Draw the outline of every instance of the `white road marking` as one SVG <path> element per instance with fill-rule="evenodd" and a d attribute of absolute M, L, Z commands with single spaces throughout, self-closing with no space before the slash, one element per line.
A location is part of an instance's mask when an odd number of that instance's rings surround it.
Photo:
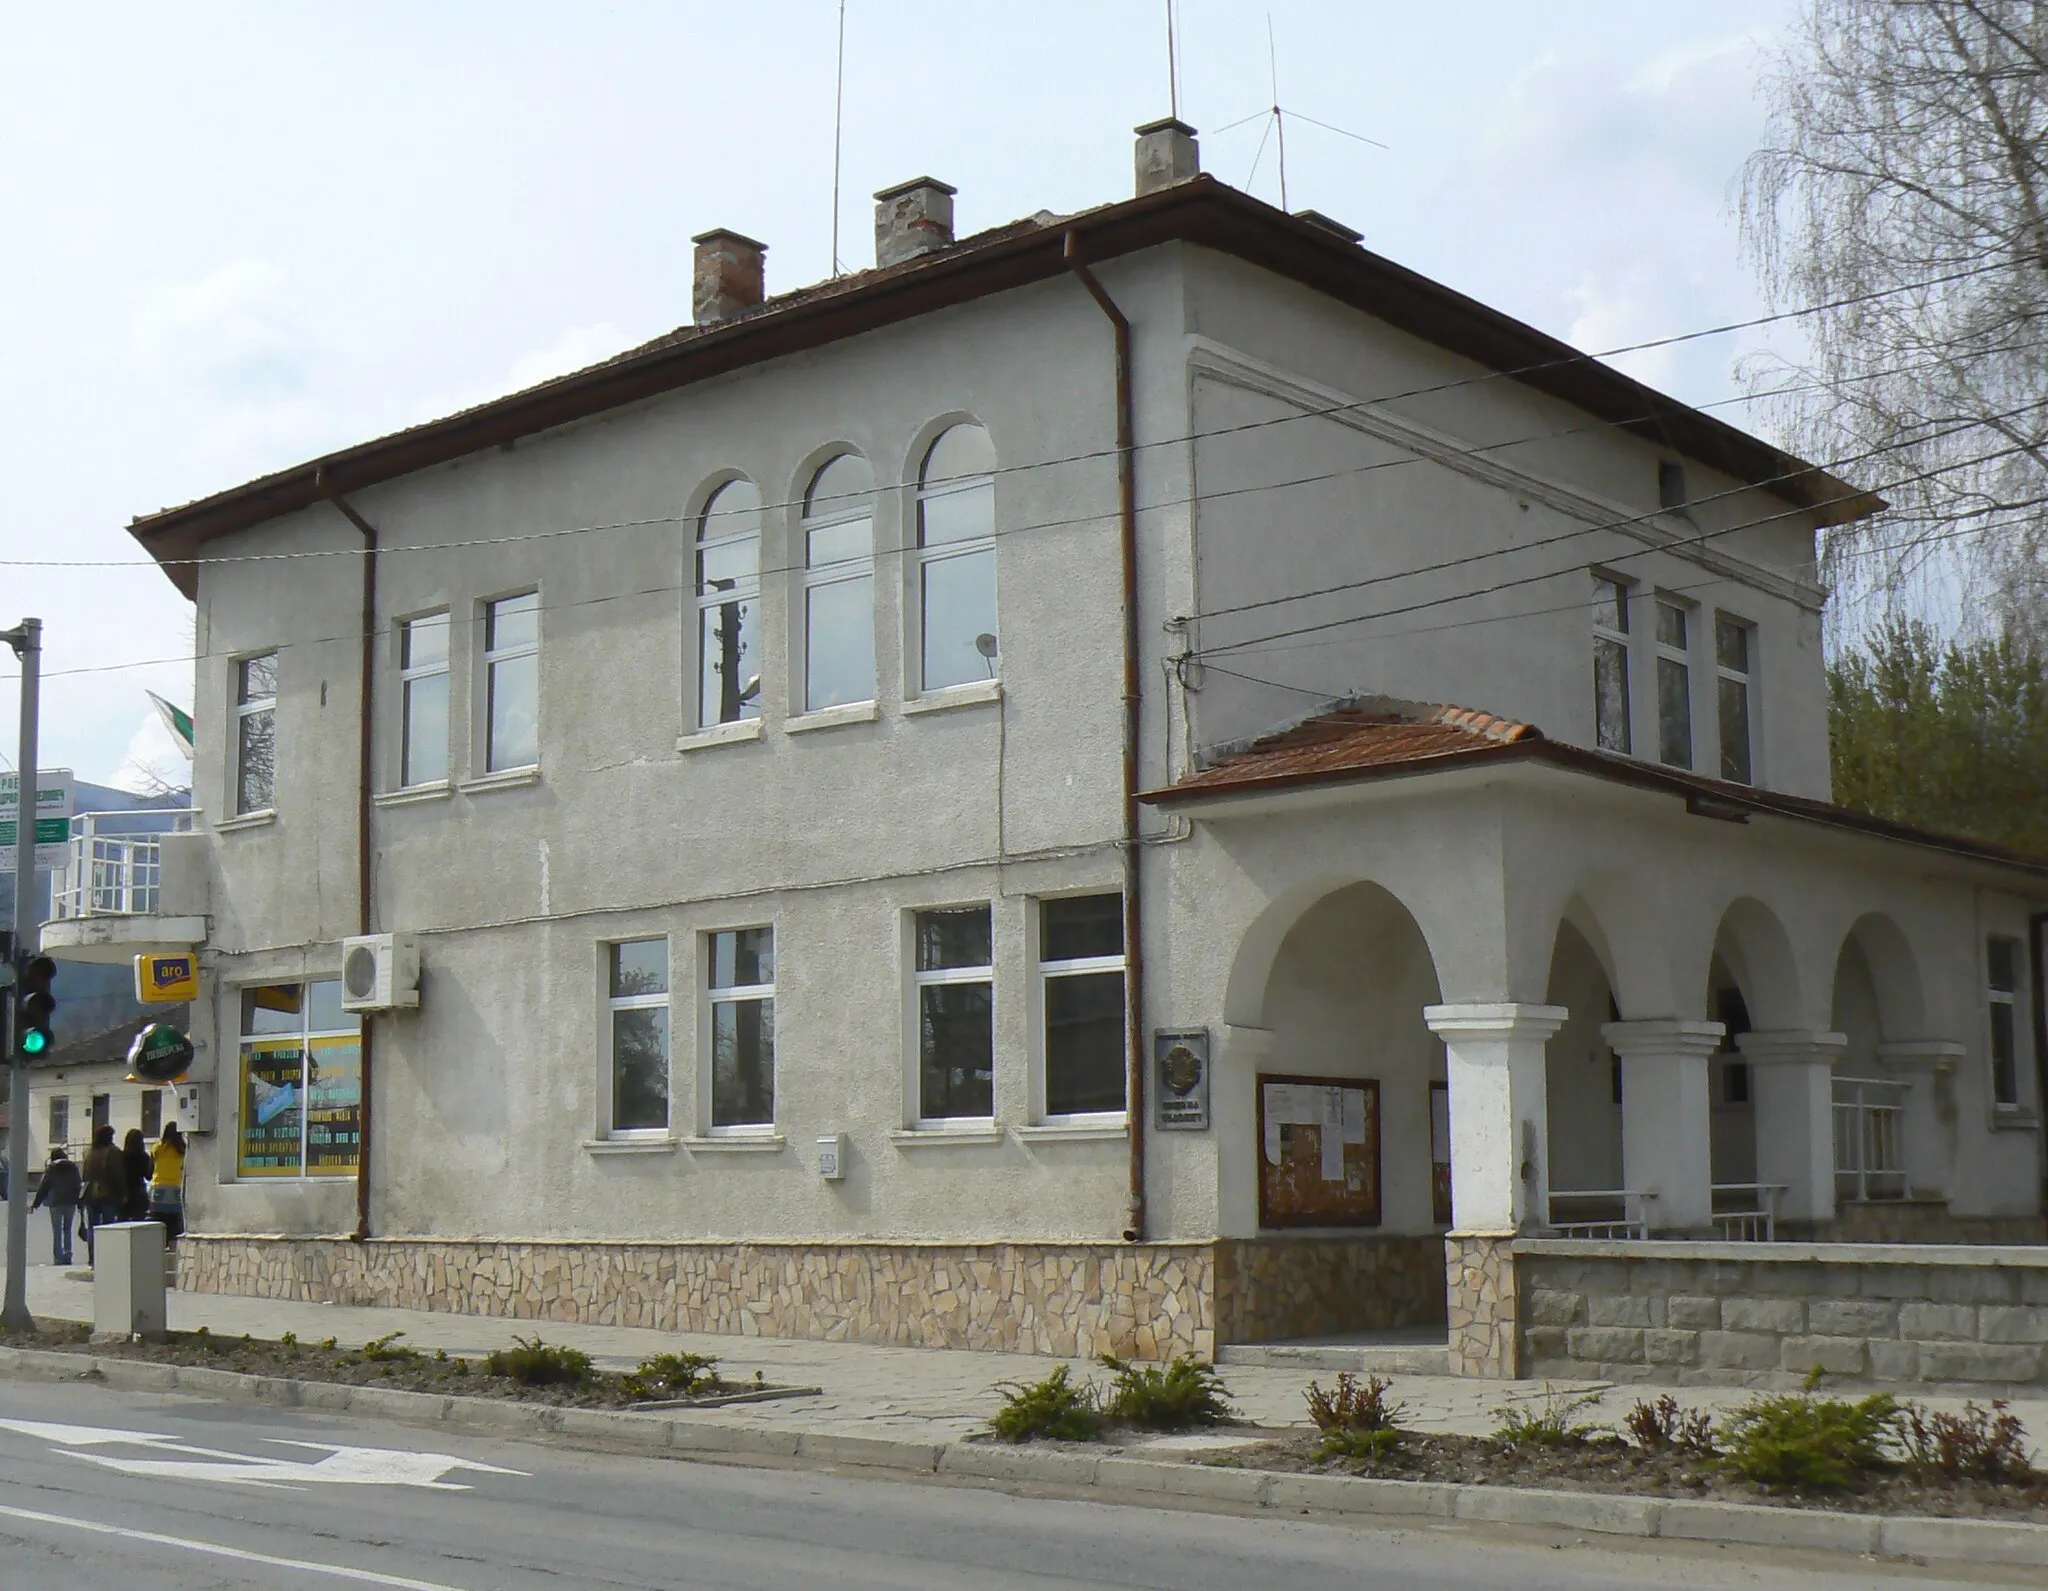
<path fill-rule="evenodd" d="M 466 1591 L 462 1587 L 310 1560 L 303 1560 L 239 1549 L 227 1545 L 0 1505 L 0 1516 L 160 1546 L 171 1547 L 238 1561 L 321 1574 L 362 1584 L 393 1588 L 397 1591 Z"/>

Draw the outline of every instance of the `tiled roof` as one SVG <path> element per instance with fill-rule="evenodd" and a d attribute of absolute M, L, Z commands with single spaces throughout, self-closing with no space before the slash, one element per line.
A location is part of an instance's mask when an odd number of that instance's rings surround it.
<path fill-rule="evenodd" d="M 1176 782 L 1173 793 L 1263 787 L 1277 782 L 1313 779 L 1430 760 L 1498 745 L 1543 738 L 1534 726 L 1469 708 L 1379 698 L 1343 703 L 1239 747 L 1227 748 L 1210 766 Z"/>

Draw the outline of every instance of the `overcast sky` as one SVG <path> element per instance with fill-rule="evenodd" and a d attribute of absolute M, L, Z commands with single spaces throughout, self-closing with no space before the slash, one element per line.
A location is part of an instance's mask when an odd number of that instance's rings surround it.
<path fill-rule="evenodd" d="M 41 763 L 122 784 L 137 759 L 183 774 L 142 693 L 191 700 L 190 608 L 154 566 L 52 570 L 22 559 L 138 560 L 129 519 L 595 360 L 688 320 L 691 234 L 727 225 L 768 242 L 771 293 L 829 274 L 835 0 L 539 4 L 516 1 L 135 4 L 9 6 L 0 82 L 0 626 L 32 612 L 48 627 Z M 1288 198 L 1357 226 L 1370 247 L 1592 350 L 1758 314 L 1729 211 L 1729 183 L 1758 136 L 1757 51 L 1786 21 L 1792 0 L 1270 0 L 1181 0 L 1182 115 L 1202 130 L 1205 169 L 1278 202 L 1277 161 L 1258 124 L 1213 132 L 1269 103 L 1266 18 L 1272 16 L 1282 105 L 1389 145 L 1384 151 L 1297 121 L 1288 132 Z M 871 263 L 870 193 L 926 171 L 955 185 L 962 233 L 1044 209 L 1074 210 L 1129 194 L 1132 126 L 1167 111 L 1163 0 L 848 0 L 842 258 Z M 1757 339 L 1728 336 L 1621 363 L 1689 402 L 1729 397 L 1734 360 Z M 16 734 L 12 669 L 0 666 L 0 750 L 10 767 Z"/>

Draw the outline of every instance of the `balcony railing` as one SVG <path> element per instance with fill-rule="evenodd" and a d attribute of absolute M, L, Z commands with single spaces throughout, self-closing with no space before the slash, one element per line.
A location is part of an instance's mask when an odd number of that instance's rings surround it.
<path fill-rule="evenodd" d="M 1647 1239 L 1649 1227 L 1648 1207 L 1657 1195 L 1627 1190 L 1552 1190 L 1549 1195 L 1549 1226 L 1561 1237 L 1606 1241 Z"/>
<path fill-rule="evenodd" d="M 1899 1199 L 1907 1193 L 1902 1154 L 1902 1133 L 1906 1084 L 1897 1080 L 1838 1076 L 1834 1080 L 1833 1127 L 1836 1196 L 1845 1200 Z"/>
<path fill-rule="evenodd" d="M 159 911 L 162 861 L 160 844 L 165 834 L 191 832 L 198 816 L 194 808 L 85 813 L 72 817 L 68 853 L 52 880 L 53 916 L 59 920 L 105 916 L 156 915 Z"/>
<path fill-rule="evenodd" d="M 1787 1190 L 1785 1185 L 1753 1183 L 1712 1184 L 1713 1222 L 1720 1236 L 1726 1241 L 1775 1242 L 1775 1216 L 1779 1198 Z"/>

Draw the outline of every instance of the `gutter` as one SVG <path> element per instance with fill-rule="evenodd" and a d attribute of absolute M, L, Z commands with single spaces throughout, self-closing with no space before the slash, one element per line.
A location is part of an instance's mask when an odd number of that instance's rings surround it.
<path fill-rule="evenodd" d="M 377 631 L 375 598 L 379 539 L 377 530 L 337 491 L 327 490 L 324 470 L 316 479 L 316 489 L 325 490 L 326 498 L 363 536 L 359 707 L 359 776 L 357 784 L 357 868 L 358 934 L 367 935 L 373 931 L 373 858 L 372 843 L 374 720 L 374 667 Z M 369 1012 L 360 1017 L 360 1061 L 358 1153 L 356 1184 L 357 1222 L 350 1240 L 361 1244 L 370 1237 L 370 1183 L 373 1063 L 373 1026 Z"/>
<path fill-rule="evenodd" d="M 1064 235 L 1062 258 L 1111 324 L 1114 347 L 1118 497 L 1123 615 L 1123 702 L 1122 789 L 1124 846 L 1123 924 L 1126 1008 L 1126 1110 L 1129 1151 L 1129 1192 L 1123 1236 L 1126 1242 L 1144 1242 L 1147 1224 L 1145 1045 L 1140 849 L 1139 733 L 1142 702 L 1141 690 L 1135 483 L 1134 405 L 1130 323 L 1081 256 L 1079 231 L 1070 228 Z"/>

